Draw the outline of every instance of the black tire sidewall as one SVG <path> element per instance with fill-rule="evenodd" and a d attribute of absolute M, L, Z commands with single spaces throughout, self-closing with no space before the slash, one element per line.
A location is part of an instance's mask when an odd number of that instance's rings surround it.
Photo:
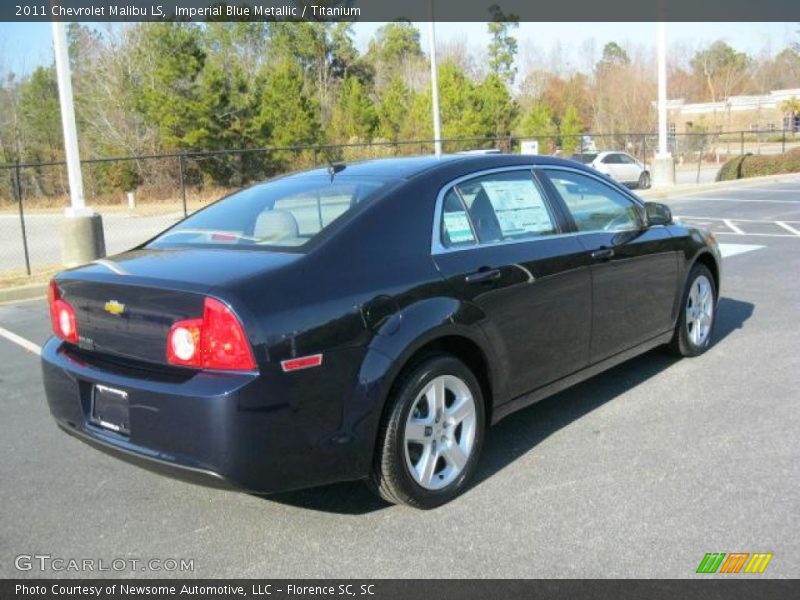
<path fill-rule="evenodd" d="M 396 402 L 389 427 L 397 427 L 394 437 L 395 445 L 391 467 L 398 477 L 405 493 L 422 507 L 431 508 L 447 502 L 462 492 L 475 470 L 481 453 L 485 431 L 485 412 L 483 396 L 479 382 L 469 368 L 456 358 L 448 355 L 442 355 L 429 358 L 416 367 L 411 375 L 397 391 Z M 472 393 L 476 410 L 476 421 L 475 442 L 466 466 L 455 480 L 441 490 L 428 490 L 419 485 L 411 474 L 405 460 L 404 429 L 410 412 L 414 405 L 418 395 L 431 380 L 442 375 L 453 375 L 466 383 Z"/>

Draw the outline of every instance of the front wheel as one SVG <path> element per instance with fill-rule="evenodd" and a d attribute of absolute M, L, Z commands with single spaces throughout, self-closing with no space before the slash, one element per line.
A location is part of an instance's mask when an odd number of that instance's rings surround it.
<path fill-rule="evenodd" d="M 710 344 L 716 313 L 716 291 L 713 277 L 708 268 L 701 264 L 696 264 L 691 271 L 684 291 L 682 306 L 675 332 L 669 348 L 673 353 L 683 356 L 698 356 L 707 350 Z"/>
<path fill-rule="evenodd" d="M 480 386 L 474 374 L 460 361 L 450 355 L 438 355 L 426 359 L 401 376 L 394 388 L 380 432 L 369 486 L 388 502 L 426 509 L 436 507 L 453 499 L 465 489 L 478 461 L 482 446 L 485 426 L 485 410 Z"/>
<path fill-rule="evenodd" d="M 637 185 L 638 189 L 646 189 L 650 188 L 651 183 L 649 174 L 647 171 L 643 171 L 640 175 Z"/>

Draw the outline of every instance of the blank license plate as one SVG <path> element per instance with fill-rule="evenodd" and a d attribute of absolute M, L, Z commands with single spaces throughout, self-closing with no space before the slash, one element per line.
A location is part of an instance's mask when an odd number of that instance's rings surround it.
<path fill-rule="evenodd" d="M 98 384 L 94 386 L 92 406 L 92 420 L 99 425 L 107 429 L 124 434 L 129 434 L 129 405 L 127 392 L 106 386 Z"/>

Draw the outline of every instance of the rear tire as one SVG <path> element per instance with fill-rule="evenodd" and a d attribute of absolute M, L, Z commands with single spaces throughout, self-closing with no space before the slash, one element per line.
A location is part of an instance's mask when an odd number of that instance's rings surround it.
<path fill-rule="evenodd" d="M 637 185 L 638 189 L 646 189 L 650 188 L 651 183 L 649 174 L 646 170 L 640 174 L 640 176 Z"/>
<path fill-rule="evenodd" d="M 679 317 L 674 334 L 669 346 L 670 351 L 678 356 L 691 357 L 698 356 L 706 351 L 710 345 L 714 324 L 716 319 L 717 295 L 713 277 L 707 266 L 697 263 L 692 269 L 688 278 L 683 294 Z"/>
<path fill-rule="evenodd" d="M 371 474 L 367 484 L 387 502 L 425 509 L 430 509 L 450 501 L 462 493 L 468 485 L 481 453 L 485 428 L 484 400 L 476 376 L 460 361 L 451 355 L 435 355 L 424 360 L 401 375 L 391 393 L 380 430 Z"/>

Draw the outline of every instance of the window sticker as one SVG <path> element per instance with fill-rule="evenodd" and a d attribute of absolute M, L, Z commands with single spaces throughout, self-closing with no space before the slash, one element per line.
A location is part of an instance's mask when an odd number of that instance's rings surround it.
<path fill-rule="evenodd" d="M 449 237 L 451 244 L 455 244 L 469 242 L 474 242 L 474 237 L 467 217 L 463 210 L 459 212 L 447 212 L 443 213 L 444 225 L 446 231 Z"/>
<path fill-rule="evenodd" d="M 503 180 L 499 181 L 485 181 L 481 183 L 494 209 L 503 234 L 509 236 L 534 233 L 535 234 L 548 233 L 553 231 L 553 226 L 548 212 L 543 200 L 534 183 L 528 180 Z"/>

